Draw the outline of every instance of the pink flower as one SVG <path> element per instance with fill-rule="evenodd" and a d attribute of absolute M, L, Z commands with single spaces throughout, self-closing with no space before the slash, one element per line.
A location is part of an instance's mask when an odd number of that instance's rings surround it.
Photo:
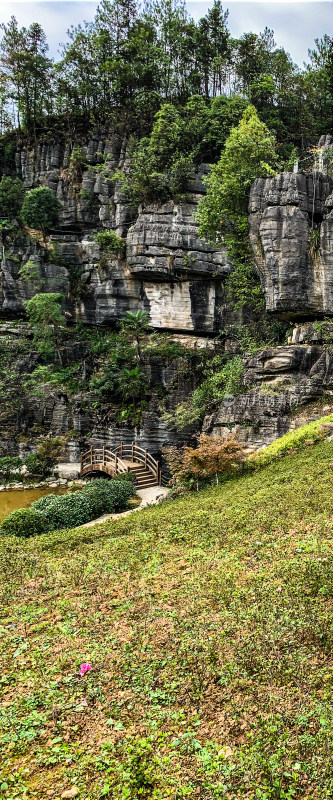
<path fill-rule="evenodd" d="M 277 589 L 278 592 L 281 592 L 282 590 L 281 586 L 280 588 L 279 586 Z"/>
<path fill-rule="evenodd" d="M 82 663 L 80 667 L 80 676 L 83 677 L 86 673 L 87 672 L 92 670 L 92 668 L 90 664 L 88 663 Z"/>

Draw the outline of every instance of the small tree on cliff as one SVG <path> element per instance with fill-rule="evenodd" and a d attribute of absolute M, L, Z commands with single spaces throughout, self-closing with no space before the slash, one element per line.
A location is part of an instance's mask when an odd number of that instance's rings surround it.
<path fill-rule="evenodd" d="M 42 232 L 44 242 L 48 231 L 58 224 L 61 207 L 60 201 L 56 197 L 52 191 L 47 187 L 39 187 L 28 192 L 25 197 L 22 207 L 21 214 L 21 218 L 24 224 L 28 227 Z"/>
<path fill-rule="evenodd" d="M 18 178 L 12 178 L 8 176 L 3 176 L 0 182 L 0 242 L 4 244 L 11 231 L 15 231 L 17 224 L 24 197 L 24 189 L 22 181 Z"/>
<path fill-rule="evenodd" d="M 247 217 L 249 196 L 251 187 L 256 177 L 275 174 L 274 168 L 277 164 L 277 159 L 275 147 L 275 138 L 264 123 L 260 121 L 254 106 L 248 106 L 238 126 L 232 129 L 219 162 L 212 169 L 205 182 L 208 188 L 207 194 L 200 203 L 198 216 L 200 225 L 200 233 L 211 241 L 217 244 L 234 237 L 237 231 L 243 233 L 244 228 L 247 232 Z"/>
<path fill-rule="evenodd" d="M 8 176 L 3 176 L 0 182 L 0 220 L 8 220 L 11 222 L 18 217 L 22 206 L 25 190 L 22 181 L 18 178 L 12 178 Z"/>
<path fill-rule="evenodd" d="M 198 444 L 196 448 L 185 446 L 181 449 L 171 448 L 165 449 L 164 454 L 168 463 L 174 481 L 191 485 L 194 480 L 198 489 L 200 480 L 206 480 L 214 476 L 217 484 L 220 475 L 226 474 L 238 469 L 245 457 L 242 446 L 233 436 L 226 439 L 219 437 L 211 437 L 203 433 L 198 438 Z"/>
<path fill-rule="evenodd" d="M 34 326 L 34 340 L 39 351 L 45 355 L 50 356 L 57 352 L 60 363 L 62 362 L 60 350 L 60 346 L 62 342 L 64 330 L 66 326 L 66 319 L 62 312 L 61 307 L 64 297 L 58 293 L 39 293 L 25 303 L 25 309 L 29 320 Z"/>
<path fill-rule="evenodd" d="M 254 106 L 249 106 L 245 111 L 239 124 L 231 130 L 219 162 L 212 169 L 205 182 L 208 188 L 206 195 L 199 205 L 198 217 L 200 234 L 216 245 L 227 244 L 230 259 L 236 268 L 229 280 L 229 291 L 235 308 L 250 304 L 255 311 L 260 311 L 262 304 L 262 295 L 259 283 L 253 268 L 253 258 L 248 235 L 248 206 L 251 187 L 256 177 L 274 175 L 277 167 L 276 143 L 274 136 L 259 118 Z"/>
<path fill-rule="evenodd" d="M 135 313 L 127 312 L 125 317 L 121 324 L 121 331 L 130 342 L 134 345 L 136 352 L 136 359 L 140 364 L 142 359 L 141 345 L 142 341 L 146 336 L 149 326 L 149 316 L 147 312 L 139 310 Z"/>

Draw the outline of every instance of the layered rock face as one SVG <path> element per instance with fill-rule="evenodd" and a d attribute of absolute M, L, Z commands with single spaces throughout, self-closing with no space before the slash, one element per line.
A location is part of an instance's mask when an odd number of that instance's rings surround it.
<path fill-rule="evenodd" d="M 333 411 L 333 351 L 325 344 L 329 336 L 333 342 L 333 331 L 329 325 L 324 333 L 309 324 L 296 327 L 290 340 L 303 343 L 261 350 L 252 358 L 245 361 L 244 385 L 246 389 L 241 395 L 226 397 L 213 414 L 206 417 L 204 423 L 204 430 L 213 435 L 226 435 L 232 431 L 240 440 L 256 449 L 268 444 L 289 431 L 305 423 L 321 417 Z M 325 405 L 319 402 L 322 398 L 325 398 Z"/>
<path fill-rule="evenodd" d="M 284 319 L 310 319 L 333 313 L 333 180 L 319 171 L 308 175 L 297 173 L 284 173 L 272 178 L 255 180 L 251 193 L 249 211 L 250 237 L 264 293 L 267 310 Z"/>
<path fill-rule="evenodd" d="M 111 324 L 123 318 L 127 311 L 147 310 L 153 327 L 167 330 L 211 334 L 219 333 L 224 324 L 224 283 L 230 269 L 225 252 L 215 250 L 199 237 L 195 216 L 199 200 L 205 190 L 202 178 L 207 170 L 204 165 L 189 184 L 188 202 L 180 204 L 171 202 L 161 207 L 151 206 L 140 210 L 136 218 L 122 198 L 121 187 L 113 178 L 115 170 L 126 171 L 128 163 L 126 145 L 116 137 L 95 138 L 79 151 L 72 151 L 68 144 L 38 145 L 35 151 L 23 150 L 17 154 L 17 167 L 27 189 L 40 185 L 46 185 L 53 190 L 61 202 L 62 210 L 59 230 L 52 233 L 53 251 L 48 259 L 40 245 L 22 242 L 8 249 L 1 265 L 0 312 L 5 317 L 22 314 L 24 301 L 38 291 L 58 291 L 66 295 L 75 282 L 80 285 L 76 300 L 68 310 L 74 318 L 96 325 Z M 102 253 L 93 238 L 93 231 L 100 227 L 112 229 L 126 240 L 126 256 L 121 259 L 115 255 Z M 20 279 L 19 270 L 30 257 L 40 266 L 40 277 L 34 285 Z"/>
<path fill-rule="evenodd" d="M 141 365 L 149 385 L 149 396 L 139 423 L 130 418 L 124 423 L 119 420 L 119 405 L 115 406 L 112 401 L 96 403 L 96 395 L 89 392 L 89 388 L 76 394 L 70 394 L 65 387 L 55 387 L 49 384 L 43 385 L 37 393 L 22 391 L 19 409 L 15 408 L 10 415 L 10 404 L 6 409 L 9 413 L 0 431 L 0 453 L 15 454 L 18 450 L 23 457 L 34 450 L 39 437 L 65 435 L 68 439 L 63 456 L 65 460 L 75 462 L 79 461 L 79 454 L 89 446 L 118 445 L 121 441 L 131 443 L 134 439 L 140 446 L 159 456 L 163 446 L 180 445 L 189 440 L 195 428 L 182 432 L 170 431 L 166 426 L 162 413 L 164 405 L 170 413 L 178 404 L 185 401 L 196 386 L 196 378 L 192 358 L 189 363 L 184 354 L 161 358 L 154 355 L 147 355 Z M 19 339 L 32 338 L 33 333 L 26 323 L 14 324 L 6 322 L 0 325 L 0 352 L 2 340 L 13 343 Z M 62 347 L 62 360 L 64 368 L 73 363 L 83 363 L 87 355 L 86 344 L 79 340 Z M 40 363 L 39 354 L 33 350 L 26 353 L 23 346 L 22 351 L 14 362 L 24 380 Z M 200 351 L 208 348 L 214 353 L 214 344 L 205 337 L 186 336 L 183 342 L 183 337 L 175 335 L 175 341 L 192 352 L 193 357 Z"/>

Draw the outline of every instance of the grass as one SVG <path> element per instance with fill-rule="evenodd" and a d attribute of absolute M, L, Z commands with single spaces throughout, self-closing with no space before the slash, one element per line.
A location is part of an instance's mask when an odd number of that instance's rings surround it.
<path fill-rule="evenodd" d="M 330 434 L 330 426 L 333 422 L 333 413 L 317 420 L 307 423 L 277 439 L 263 449 L 258 451 L 250 456 L 248 460 L 249 464 L 255 466 L 264 466 L 285 455 L 291 452 L 301 450 L 306 446 L 311 445 L 322 440 Z"/>
<path fill-rule="evenodd" d="M 2 688 L 0 798 L 40 799 L 76 796 L 82 800 L 203 799 L 320 800 L 333 797 L 333 709 L 332 705 L 333 595 L 333 443 L 324 441 L 254 472 L 229 480 L 224 485 L 143 510 L 122 520 L 22 541 L 7 538 L 1 542 L 1 684 Z M 93 669 L 80 679 L 79 666 L 89 662 Z"/>

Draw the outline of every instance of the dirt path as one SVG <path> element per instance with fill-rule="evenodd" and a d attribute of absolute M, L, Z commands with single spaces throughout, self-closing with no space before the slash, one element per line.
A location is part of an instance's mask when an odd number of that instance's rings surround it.
<path fill-rule="evenodd" d="M 137 495 L 141 498 L 141 504 L 138 506 L 125 512 L 121 512 L 116 514 L 108 514 L 85 524 L 79 527 L 86 528 L 91 527 L 95 525 L 109 520 L 121 518 L 140 510 L 149 505 L 155 504 L 166 497 L 169 491 L 167 487 L 154 486 L 143 489 L 137 491 Z"/>

